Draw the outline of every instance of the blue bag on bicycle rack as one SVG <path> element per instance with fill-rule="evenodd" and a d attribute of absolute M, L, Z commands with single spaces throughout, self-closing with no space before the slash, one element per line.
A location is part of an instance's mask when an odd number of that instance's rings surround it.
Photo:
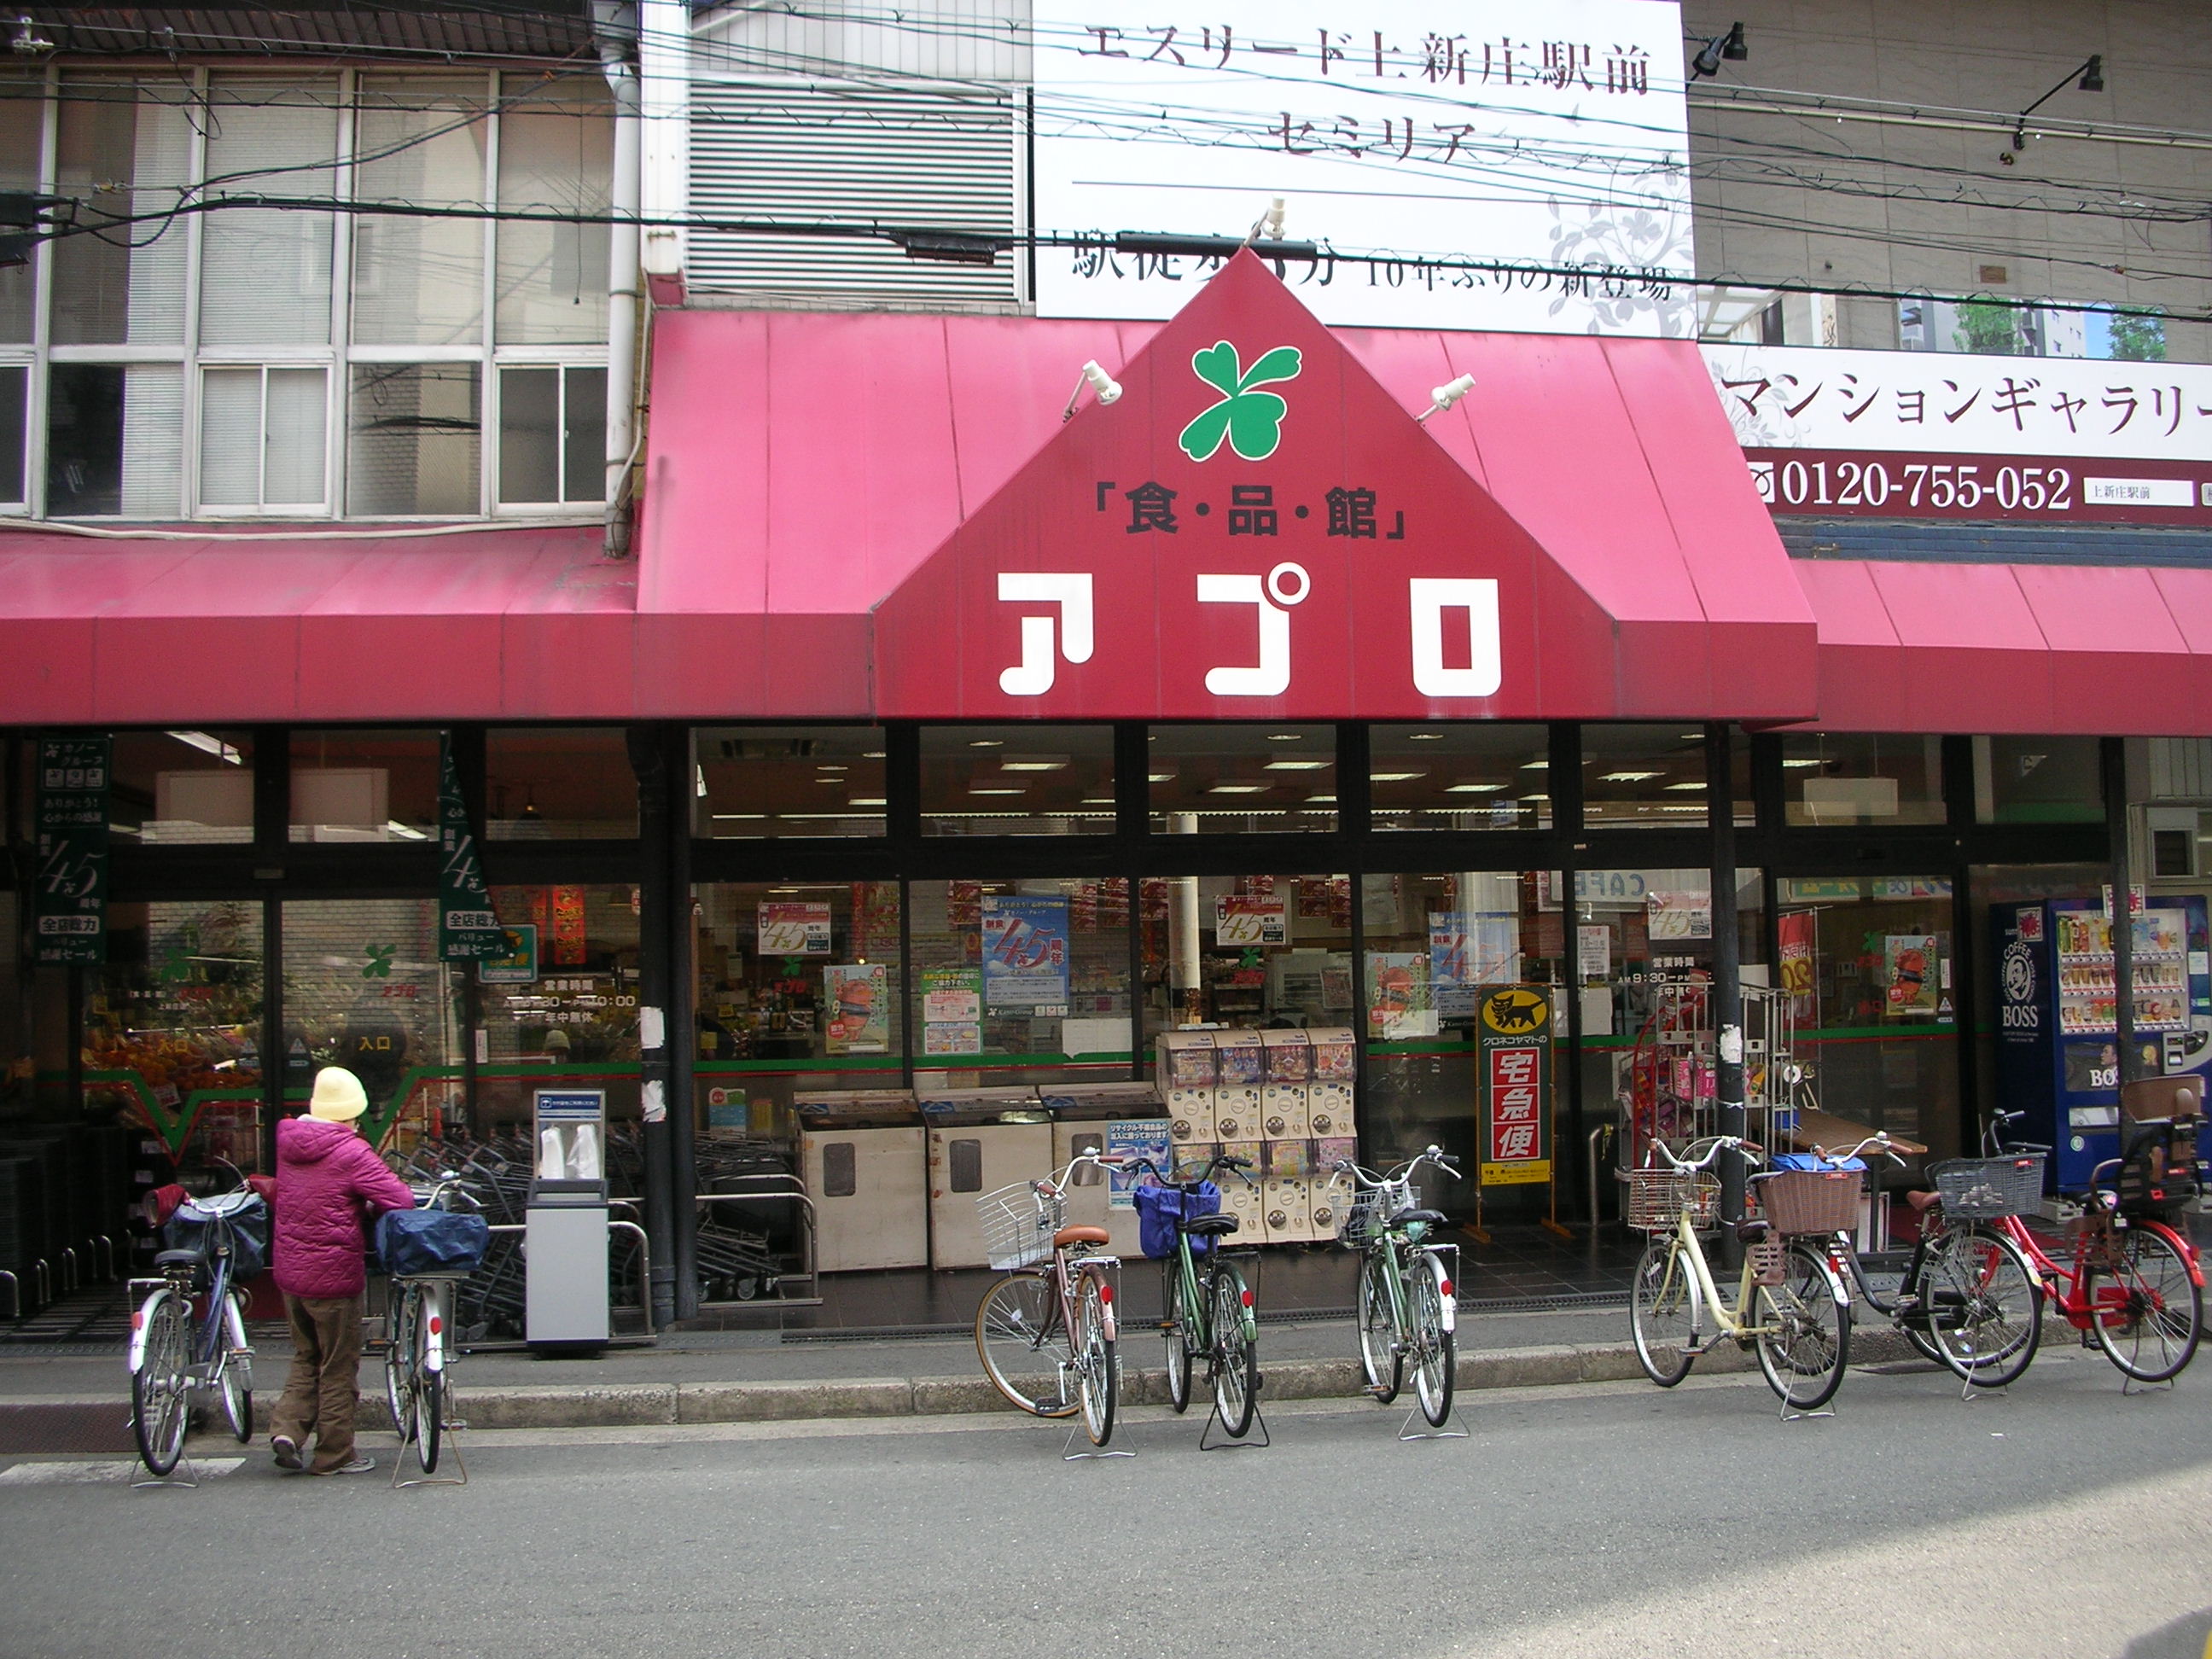
<path fill-rule="evenodd" d="M 258 1193 L 241 1191 L 210 1198 L 188 1198 L 179 1206 L 162 1229 L 164 1249 L 196 1251 L 210 1264 L 215 1237 L 227 1224 L 232 1255 L 231 1278 L 237 1284 L 266 1271 L 270 1262 L 270 1218 L 268 1206 Z"/>
<path fill-rule="evenodd" d="M 1176 1253 L 1177 1221 L 1217 1213 L 1221 1208 L 1221 1190 L 1212 1182 L 1201 1181 L 1189 1188 L 1152 1184 L 1141 1185 L 1132 1189 L 1132 1199 L 1139 1215 L 1140 1249 L 1147 1258 L 1164 1259 Z M 1209 1236 L 1192 1239 L 1194 1253 L 1202 1255 L 1211 1251 L 1216 1241 Z"/>
<path fill-rule="evenodd" d="M 386 1273 L 395 1275 L 464 1274 L 474 1272 L 481 1264 L 489 1244 L 489 1225 L 481 1215 L 433 1209 L 386 1211 L 378 1220 L 375 1240 L 377 1255 Z"/>
<path fill-rule="evenodd" d="M 1784 1152 L 1767 1155 L 1767 1167 L 1773 1170 L 1863 1170 L 1868 1167 L 1863 1159 L 1854 1157 L 1842 1158 L 1808 1152 Z"/>

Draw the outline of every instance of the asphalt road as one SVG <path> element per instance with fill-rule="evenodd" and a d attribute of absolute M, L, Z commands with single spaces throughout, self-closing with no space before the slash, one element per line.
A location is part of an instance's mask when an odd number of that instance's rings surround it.
<path fill-rule="evenodd" d="M 1063 1428 L 1002 1418 L 494 1432 L 468 1436 L 470 1486 L 392 1491 L 388 1441 L 376 1475 L 322 1481 L 275 1474 L 264 1450 L 193 1489 L 133 1491 L 120 1467 L 21 1461 L 0 1474 L 0 1653 L 48 1658 L 201 1649 L 245 1656 L 823 1656 L 1316 1655 L 1321 1659 L 1486 1659 L 1490 1656 L 2093 1656 L 2201 1659 L 2212 1606 L 2212 1372 L 2185 1376 L 2179 1389 L 2124 1398 L 2109 1365 L 2055 1351 L 2008 1396 L 1963 1403 L 1940 1374 L 1852 1374 L 1836 1418 L 1784 1423 L 1757 1377 L 1698 1380 L 1665 1394 L 1641 1383 L 1487 1392 L 1464 1397 L 1468 1439 L 1399 1443 L 1400 1411 L 1326 1401 L 1275 1408 L 1270 1449 L 1199 1455 L 1199 1421 L 1137 1411 L 1115 1438 L 1138 1457 L 1062 1462 Z"/>

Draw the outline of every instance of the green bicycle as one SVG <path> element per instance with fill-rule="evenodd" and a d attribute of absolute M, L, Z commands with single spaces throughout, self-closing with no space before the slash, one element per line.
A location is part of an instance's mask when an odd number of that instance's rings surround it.
<path fill-rule="evenodd" d="M 1252 1426 L 1260 1385 L 1254 1297 L 1239 1265 L 1220 1247 L 1220 1241 L 1238 1231 L 1237 1218 L 1215 1210 L 1200 1213 L 1199 1206 L 1219 1203 L 1211 1179 L 1217 1171 L 1228 1170 L 1251 1185 L 1249 1158 L 1216 1155 L 1194 1178 L 1177 1182 L 1145 1159 L 1133 1161 L 1152 1176 L 1152 1184 L 1136 1187 L 1133 1196 L 1148 1230 L 1146 1253 L 1162 1256 L 1164 1320 L 1170 1405 L 1180 1414 L 1189 1406 L 1195 1362 L 1203 1355 L 1215 1411 L 1228 1437 L 1241 1440 Z"/>
<path fill-rule="evenodd" d="M 1420 1155 L 1382 1176 L 1346 1161 L 1334 1165 L 1332 1177 L 1351 1184 L 1350 1200 L 1340 1206 L 1340 1239 L 1362 1254 L 1357 1297 L 1359 1347 L 1369 1392 L 1384 1405 L 1398 1397 L 1407 1360 L 1413 1362 L 1416 1397 L 1429 1426 L 1441 1429 L 1450 1415 L 1455 1378 L 1455 1304 L 1453 1286 L 1459 1247 L 1433 1238 L 1446 1218 L 1435 1210 L 1417 1207 L 1412 1177 L 1425 1164 L 1456 1180 L 1455 1161 L 1432 1144 Z"/>

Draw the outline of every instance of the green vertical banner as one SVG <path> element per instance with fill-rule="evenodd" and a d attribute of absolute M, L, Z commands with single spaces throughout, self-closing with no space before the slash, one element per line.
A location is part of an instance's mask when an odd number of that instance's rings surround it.
<path fill-rule="evenodd" d="M 1551 997 L 1544 986 L 1520 984 L 1485 988 L 1480 996 L 1479 1030 L 1480 1186 L 1545 1183 L 1552 1179 L 1550 1097 L 1553 1029 Z"/>
<path fill-rule="evenodd" d="M 106 913 L 112 740 L 104 737 L 40 738 L 35 801 L 36 868 L 33 885 L 34 961 L 40 965 L 100 964 L 106 960 Z"/>
<path fill-rule="evenodd" d="M 440 835 L 441 860 L 438 923 L 440 957 L 443 960 L 479 960 L 506 956 L 511 945 L 494 913 L 452 754 L 449 733 L 441 732 Z"/>

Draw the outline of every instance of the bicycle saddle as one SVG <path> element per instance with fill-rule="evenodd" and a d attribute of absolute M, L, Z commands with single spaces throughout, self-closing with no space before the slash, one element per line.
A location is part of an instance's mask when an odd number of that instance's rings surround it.
<path fill-rule="evenodd" d="M 1400 1212 L 1390 1218 L 1391 1224 L 1425 1224 L 1434 1225 L 1443 1224 L 1447 1220 L 1443 1212 L 1424 1208 L 1414 1208 Z"/>
<path fill-rule="evenodd" d="M 1197 1237 L 1218 1237 L 1235 1233 L 1239 1230 L 1240 1223 L 1237 1217 L 1224 1213 L 1215 1213 L 1182 1220 L 1179 1224 L 1181 1231 L 1186 1234 Z"/>
<path fill-rule="evenodd" d="M 1765 1218 L 1752 1218 L 1735 1222 L 1734 1225 L 1739 1241 L 1747 1244 L 1758 1243 L 1766 1239 L 1772 1231 L 1771 1224 Z"/>
<path fill-rule="evenodd" d="M 1053 1244 L 1055 1249 L 1078 1244 L 1102 1245 L 1110 1242 L 1110 1237 L 1106 1229 L 1088 1225 L 1073 1225 L 1060 1228 L 1054 1236 Z"/>
<path fill-rule="evenodd" d="M 198 1267 L 202 1261 L 202 1255 L 198 1250 L 185 1249 L 162 1250 L 155 1256 L 154 1266 L 160 1270 L 173 1267 Z"/>

